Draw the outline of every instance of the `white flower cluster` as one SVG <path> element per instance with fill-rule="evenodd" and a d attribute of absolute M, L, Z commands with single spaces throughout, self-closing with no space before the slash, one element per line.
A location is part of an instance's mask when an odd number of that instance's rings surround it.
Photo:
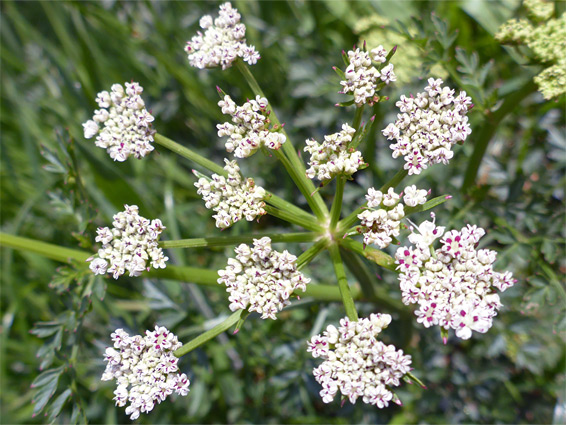
<path fill-rule="evenodd" d="M 131 155 L 138 159 L 142 158 L 153 150 L 152 142 L 155 132 L 152 128 L 153 117 L 147 110 L 141 95 L 143 88 L 136 82 L 129 83 L 125 82 L 125 88 L 119 84 L 112 85 L 111 92 L 103 91 L 97 94 L 96 102 L 101 109 L 95 111 L 93 119 L 83 123 L 84 136 L 87 140 L 97 135 L 95 145 L 105 149 L 113 160 L 123 162 Z"/>
<path fill-rule="evenodd" d="M 396 122 L 388 125 L 381 133 L 389 140 L 397 141 L 389 146 L 393 151 L 393 159 L 403 155 L 406 162 L 404 167 L 410 175 L 419 174 L 431 164 L 441 163 L 446 164 L 453 156 L 451 149 L 452 145 L 464 141 L 471 132 L 466 114 L 472 106 L 470 97 L 463 90 L 455 98 L 454 90 L 447 87 L 442 87 L 443 80 L 430 78 L 424 92 L 417 94 L 416 98 L 412 96 L 408 98 L 402 95 L 396 105 L 400 110 Z"/>
<path fill-rule="evenodd" d="M 400 222 L 405 216 L 404 206 L 400 201 L 402 195 L 405 205 L 412 207 L 424 204 L 428 193 L 426 190 L 417 189 L 414 184 L 405 188 L 401 195 L 395 193 L 394 189 L 390 188 L 385 194 L 373 188 L 369 188 L 366 197 L 368 204 L 368 209 L 357 215 L 361 222 L 362 227 L 361 231 L 364 235 L 364 244 L 368 245 L 375 244 L 381 249 L 385 248 L 392 242 L 392 238 L 399 236 L 400 230 Z"/>
<path fill-rule="evenodd" d="M 206 31 L 202 34 L 199 30 L 187 44 L 185 48 L 191 66 L 201 69 L 221 66 L 223 70 L 230 67 L 235 59 L 240 57 L 250 65 L 256 64 L 260 57 L 254 46 L 247 46 L 245 37 L 246 26 L 240 22 L 241 16 L 229 1 L 220 6 L 218 17 L 214 19 L 209 15 L 202 16 L 199 23 L 201 28 Z"/>
<path fill-rule="evenodd" d="M 419 309 L 415 312 L 417 321 L 427 327 L 437 325 L 445 329 L 454 329 L 458 338 L 469 339 L 473 331 L 486 333 L 492 325 L 492 320 L 501 306 L 499 295 L 494 291 L 494 287 L 502 291 L 513 285 L 515 281 L 510 272 L 500 273 L 494 271 L 492 266 L 496 258 L 496 252 L 486 249 L 475 250 L 476 245 L 485 232 L 482 228 L 469 225 L 459 231 L 453 230 L 444 234 L 445 227 L 436 226 L 434 221 L 424 221 L 420 226 L 414 226 L 419 233 L 412 233 L 408 238 L 415 247 L 402 247 L 398 249 L 395 256 L 400 272 L 399 278 L 403 301 L 406 305 L 418 303 Z M 436 250 L 432 247 L 434 240 L 441 238 L 441 248 Z"/>
<path fill-rule="evenodd" d="M 223 99 L 217 103 L 221 108 L 223 114 L 232 116 L 232 123 L 228 122 L 217 125 L 218 133 L 218 137 L 228 136 L 229 138 L 225 145 L 227 152 L 234 152 L 235 157 L 242 158 L 248 157 L 253 154 L 262 146 L 276 150 L 287 140 L 283 133 L 269 130 L 269 122 L 267 109 L 268 103 L 267 98 L 262 98 L 258 95 L 255 100 L 249 100 L 241 106 L 237 106 L 229 95 L 225 95 Z"/>
<path fill-rule="evenodd" d="M 342 90 L 340 93 L 346 94 L 353 93 L 355 105 L 360 106 L 366 104 L 372 105 L 376 101 L 375 96 L 378 83 L 382 82 L 386 84 L 396 81 L 393 64 L 389 64 L 381 68 L 381 64 L 385 63 L 387 53 L 383 47 L 379 46 L 368 53 L 358 48 L 347 52 L 349 64 L 345 71 L 345 80 L 341 81 Z M 372 65 L 372 59 L 379 64 L 380 70 Z"/>
<path fill-rule="evenodd" d="M 306 174 L 311 180 L 316 176 L 319 181 L 326 181 L 331 179 L 338 174 L 344 174 L 350 176 L 355 173 L 358 169 L 363 168 L 366 164 L 360 152 L 352 148 L 348 147 L 356 131 L 347 124 L 342 124 L 342 131 L 330 135 L 324 136 L 324 142 L 319 143 L 313 139 L 306 140 L 306 146 L 303 151 L 310 153 L 311 157 L 309 163 L 310 168 L 306 170 Z"/>
<path fill-rule="evenodd" d="M 205 203 L 206 208 L 212 209 L 217 213 L 213 216 L 216 220 L 216 226 L 221 229 L 228 228 L 243 217 L 248 221 L 252 221 L 256 218 L 265 214 L 265 203 L 263 199 L 266 195 L 265 190 L 261 187 L 256 185 L 252 178 L 243 179 L 238 165 L 235 160 L 231 161 L 225 159 L 225 169 L 228 174 L 227 178 L 213 173 L 211 180 L 195 172 L 199 179 L 194 185 L 198 188 L 197 193 L 202 196 Z"/>
<path fill-rule="evenodd" d="M 105 381 L 115 379 L 117 383 L 114 400 L 117 406 L 122 407 L 130 403 L 126 408 L 126 413 L 133 420 L 137 419 L 141 413 L 148 413 L 153 409 L 156 403 L 160 403 L 174 392 L 182 396 L 188 395 L 190 382 L 185 374 L 180 374 L 177 364 L 178 358 L 174 356 L 173 352 L 182 346 L 177 337 L 165 328 L 156 326 L 153 332 L 148 330 L 145 337 L 138 335 L 131 337 L 123 329 L 118 329 L 111 335 L 114 345 L 106 349 L 104 360 L 108 362 L 101 379 Z"/>
<path fill-rule="evenodd" d="M 225 284 L 229 293 L 230 309 L 234 311 L 247 308 L 250 312 L 254 311 L 260 313 L 262 319 L 270 318 L 276 320 L 276 313 L 291 303 L 289 299 L 296 289 L 304 291 L 310 280 L 297 270 L 296 262 L 297 258 L 286 250 L 281 253 L 272 249 L 270 237 L 264 237 L 260 239 L 254 239 L 253 249 L 244 243 L 235 248 L 236 258 L 229 258 L 226 269 L 218 271 L 219 276 L 218 283 Z"/>
<path fill-rule="evenodd" d="M 361 396 L 364 403 L 375 405 L 379 408 L 387 407 L 389 403 L 395 397 L 390 387 L 399 386 L 400 380 L 410 371 L 411 357 L 403 354 L 403 350 L 398 350 L 392 345 L 387 345 L 376 339 L 377 335 L 391 323 L 391 316 L 387 314 L 371 314 L 369 318 L 361 319 L 357 322 L 353 322 L 346 318 L 341 319 L 339 329 L 330 324 L 322 335 L 313 336 L 308 344 L 307 351 L 311 352 L 314 358 L 322 357 L 324 361 L 319 367 L 314 369 L 313 375 L 323 388 L 320 392 L 323 402 L 330 403 L 334 398 L 338 390 L 353 403 Z"/>
<path fill-rule="evenodd" d="M 165 227 L 159 219 L 149 220 L 138 214 L 138 207 L 125 205 L 125 210 L 113 216 L 113 228 L 103 227 L 97 229 L 97 236 L 94 241 L 103 243 L 97 255 L 89 258 L 91 271 L 98 275 L 109 273 L 116 279 L 128 270 L 130 276 L 139 276 L 145 270 L 149 271 L 150 267 L 157 268 L 165 268 L 168 259 L 158 245 L 159 236 Z"/>

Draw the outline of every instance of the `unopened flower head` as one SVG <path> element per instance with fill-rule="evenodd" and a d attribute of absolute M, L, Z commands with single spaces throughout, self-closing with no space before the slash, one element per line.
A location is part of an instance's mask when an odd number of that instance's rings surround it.
<path fill-rule="evenodd" d="M 328 403 L 332 402 L 338 391 L 353 404 L 360 396 L 364 403 L 375 405 L 379 408 L 387 407 L 389 403 L 394 397 L 391 387 L 400 386 L 400 380 L 410 371 L 411 357 L 392 345 L 387 345 L 377 339 L 377 335 L 391 323 L 391 316 L 387 314 L 371 314 L 369 318 L 363 318 L 356 322 L 351 321 L 347 318 L 341 319 L 339 328 L 329 325 L 324 333 L 312 337 L 307 350 L 316 358 L 321 358 L 325 361 L 313 371 L 313 375 L 323 388 L 320 392 L 323 402 Z"/>
<path fill-rule="evenodd" d="M 252 247 L 242 244 L 235 248 L 236 258 L 229 258 L 226 269 L 218 271 L 219 276 L 218 283 L 225 284 L 229 293 L 230 309 L 234 311 L 241 309 L 246 309 L 260 313 L 262 319 L 270 318 L 276 320 L 276 313 L 291 303 L 289 300 L 296 290 L 305 290 L 310 279 L 297 270 L 296 257 L 286 250 L 281 253 L 272 249 L 270 237 L 264 237 L 260 239 L 255 239 Z"/>
<path fill-rule="evenodd" d="M 145 270 L 152 268 L 165 268 L 168 259 L 158 245 L 159 236 L 165 227 L 159 219 L 149 220 L 138 214 L 138 207 L 125 205 L 125 210 L 114 215 L 112 228 L 107 227 L 97 228 L 96 242 L 101 242 L 102 246 L 99 250 L 97 256 L 89 258 L 91 270 L 96 274 L 102 274 L 111 273 L 115 279 L 128 271 L 130 276 L 139 276 Z"/>
<path fill-rule="evenodd" d="M 264 209 L 265 203 L 263 200 L 266 195 L 265 191 L 261 186 L 256 186 L 254 180 L 251 178 L 244 179 L 240 173 L 240 169 L 236 161 L 231 161 L 225 159 L 226 164 L 224 168 L 229 174 L 225 177 L 214 173 L 210 179 L 194 171 L 199 179 L 194 185 L 198 188 L 197 193 L 202 196 L 207 209 L 213 209 L 216 213 L 213 217 L 215 218 L 217 227 L 223 229 L 227 228 L 244 217 L 248 221 L 252 221 L 266 213 Z"/>
<path fill-rule="evenodd" d="M 382 46 L 378 47 L 368 52 L 358 48 L 347 52 L 347 57 L 348 65 L 344 73 L 344 79 L 340 83 L 342 87 L 340 93 L 347 94 L 352 94 L 354 97 L 354 102 L 357 106 L 361 106 L 365 104 L 373 105 L 376 101 L 375 96 L 380 87 L 396 80 L 393 63 L 385 64 L 386 60 L 387 52 Z M 375 67 L 372 62 L 376 63 Z"/>
<path fill-rule="evenodd" d="M 153 117 L 147 110 L 141 95 L 143 88 L 136 82 L 129 83 L 125 82 L 125 87 L 119 84 L 112 85 L 111 92 L 103 91 L 97 94 L 96 101 L 100 108 L 94 112 L 93 119 L 88 121 L 83 124 L 85 138 L 89 139 L 96 136 L 95 145 L 105 149 L 113 160 L 123 162 L 131 155 L 140 160 L 154 149 L 152 143 L 155 132 L 152 128 Z"/>
<path fill-rule="evenodd" d="M 535 59 L 545 65 L 545 69 L 533 78 L 546 100 L 551 99 L 566 93 L 566 58 L 564 54 L 566 47 L 566 13 L 555 19 L 553 18 L 554 6 L 553 2 L 547 2 L 540 0 L 531 0 L 524 3 L 532 19 L 512 19 L 503 24 L 495 36 L 500 42 L 513 44 L 526 45 L 533 53 Z"/>
<path fill-rule="evenodd" d="M 137 419 L 141 413 L 147 413 L 173 393 L 183 396 L 188 395 L 190 382 L 185 374 L 180 374 L 177 363 L 179 359 L 172 353 L 182 346 L 175 335 L 165 328 L 156 326 L 154 331 L 146 331 L 145 336 L 138 335 L 131 337 L 123 329 L 117 329 L 111 336 L 114 343 L 112 347 L 107 348 L 105 354 L 106 368 L 101 379 L 105 381 L 116 379 L 117 388 L 114 392 L 116 405 L 122 407 L 129 403 L 126 409 L 126 414 L 133 420 Z"/>
<path fill-rule="evenodd" d="M 312 179 L 315 177 L 321 181 L 327 181 L 340 174 L 350 176 L 358 170 L 367 166 L 360 152 L 349 146 L 356 131 L 347 124 L 342 124 L 342 131 L 330 135 L 324 136 L 324 140 L 321 144 L 313 139 L 306 140 L 306 146 L 303 151 L 310 153 L 309 169 L 306 172 L 307 177 Z"/>
<path fill-rule="evenodd" d="M 403 155 L 406 163 L 404 167 L 410 175 L 419 174 L 431 164 L 442 163 L 447 164 L 453 156 L 452 146 L 459 142 L 464 142 L 471 131 L 466 114 L 472 106 L 471 99 L 463 90 L 458 96 L 454 96 L 454 90 L 447 87 L 442 87 L 443 80 L 430 78 L 424 92 L 408 98 L 402 95 L 396 106 L 401 110 L 396 122 L 388 125 L 382 132 L 387 139 L 397 141 L 389 146 L 393 151 L 393 159 Z"/>
<path fill-rule="evenodd" d="M 393 237 L 399 236 L 400 230 L 400 222 L 405 216 L 404 204 L 410 207 L 414 207 L 425 203 L 428 192 L 425 190 L 418 189 L 413 185 L 405 188 L 403 197 L 404 205 L 401 201 L 401 195 L 395 193 L 394 188 L 389 188 L 387 194 L 373 188 L 369 188 L 366 198 L 368 202 L 367 208 L 357 216 L 361 221 L 361 227 L 359 230 L 364 236 L 364 244 L 369 245 L 373 244 L 382 249 L 390 245 Z"/>
<path fill-rule="evenodd" d="M 476 246 L 485 232 L 482 228 L 469 225 L 459 231 L 453 230 L 445 233 L 445 227 L 437 226 L 434 220 L 424 222 L 414 228 L 409 240 L 414 246 L 398 248 L 395 257 L 400 273 L 399 277 L 402 299 L 405 304 L 419 304 L 416 311 L 417 321 L 427 327 L 437 325 L 447 330 L 454 329 L 457 337 L 464 339 L 471 338 L 472 331 L 486 333 L 492 325 L 492 320 L 501 306 L 499 295 L 495 291 L 495 287 L 502 292 L 515 283 L 510 272 L 498 273 L 491 268 L 496 258 L 496 252 L 486 249 L 477 250 Z M 441 247 L 435 250 L 432 245 L 439 238 Z"/>
<path fill-rule="evenodd" d="M 255 99 L 249 100 L 241 106 L 237 106 L 229 95 L 224 95 L 223 99 L 217 103 L 221 108 L 223 113 L 232 116 L 232 123 L 228 122 L 217 125 L 218 133 L 218 137 L 228 136 L 225 146 L 228 152 L 233 152 L 237 158 L 244 158 L 253 155 L 260 147 L 264 146 L 269 149 L 276 150 L 287 140 L 283 133 L 270 128 L 269 112 L 267 108 L 268 104 L 268 100 L 257 95 Z"/>
<path fill-rule="evenodd" d="M 221 66 L 223 70 L 231 67 L 233 61 L 240 57 L 250 65 L 256 64 L 260 57 L 254 46 L 247 45 L 245 37 L 246 27 L 240 20 L 241 16 L 233 6 L 228 1 L 220 6 L 218 17 L 213 20 L 211 16 L 206 15 L 201 18 L 199 23 L 205 34 L 199 31 L 187 44 L 185 48 L 191 66 L 201 69 Z"/>

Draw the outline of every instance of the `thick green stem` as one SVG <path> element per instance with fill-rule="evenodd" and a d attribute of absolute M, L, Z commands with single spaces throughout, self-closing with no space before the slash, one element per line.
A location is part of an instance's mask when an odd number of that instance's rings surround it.
<path fill-rule="evenodd" d="M 309 263 L 325 248 L 327 244 L 327 240 L 321 239 L 310 247 L 300 255 L 297 259 L 297 269 L 301 269 Z"/>
<path fill-rule="evenodd" d="M 364 107 L 365 105 L 360 106 L 362 107 L 357 107 L 355 113 L 353 124 L 353 126 L 352 126 L 356 131 L 356 133 L 359 129 L 361 122 L 363 114 Z"/>
<path fill-rule="evenodd" d="M 251 243 L 255 239 L 259 239 L 263 237 L 269 237 L 272 242 L 310 242 L 315 240 L 320 236 L 318 233 L 304 232 L 302 233 L 287 233 L 281 234 L 277 233 L 255 234 L 228 236 L 197 238 L 166 241 L 162 241 L 158 244 L 163 248 L 185 248 L 208 247 L 228 246 L 243 243 Z"/>
<path fill-rule="evenodd" d="M 357 215 L 364 211 L 367 203 L 365 203 L 359 207 L 349 215 L 345 218 L 339 222 L 338 227 L 339 231 L 344 233 L 358 220 Z M 395 188 L 408 174 L 408 171 L 404 169 L 400 169 L 393 177 L 380 188 L 380 192 L 386 192 L 391 187 Z"/>
<path fill-rule="evenodd" d="M 290 223 L 295 224 L 304 228 L 308 230 L 315 231 L 321 231 L 322 228 L 315 219 L 313 216 L 312 219 L 306 218 L 302 216 L 297 215 L 287 210 L 283 210 L 267 205 L 264 208 L 267 213 L 282 220 L 286 221 Z"/>
<path fill-rule="evenodd" d="M 477 174 L 484 155 L 491 140 L 498 129 L 502 120 L 519 105 L 522 100 L 532 93 L 537 90 L 536 85 L 531 77 L 520 89 L 507 95 L 501 107 L 494 112 L 487 111 L 484 123 L 476 140 L 474 146 L 474 150 L 468 164 L 461 189 L 462 192 L 469 192 L 475 185 Z"/>
<path fill-rule="evenodd" d="M 282 151 L 286 156 L 291 166 L 285 165 L 285 167 L 307 200 L 315 215 L 321 219 L 327 216 L 328 210 L 320 194 L 318 193 L 312 181 L 306 177 L 306 171 L 304 163 L 299 157 L 287 133 L 282 129 L 283 134 L 286 136 L 287 140 L 282 146 Z M 265 96 L 259 85 L 245 63 L 241 59 L 237 59 L 235 63 L 237 68 L 243 76 L 254 94 L 265 98 Z M 269 118 L 274 126 L 282 126 L 271 106 L 268 106 L 270 110 Z M 277 155 L 280 160 L 282 155 Z"/>
<path fill-rule="evenodd" d="M 172 353 L 177 357 L 181 357 L 185 355 L 224 332 L 236 324 L 239 320 L 244 310 L 238 310 L 221 323 L 215 326 L 211 329 L 205 332 L 192 340 L 178 349 Z"/>
<path fill-rule="evenodd" d="M 186 266 L 179 266 L 169 265 L 164 269 L 152 269 L 148 272 L 143 274 L 144 277 L 152 277 L 160 279 L 167 279 L 184 281 L 201 285 L 219 287 L 217 280 L 219 278 L 217 271 L 209 269 Z"/>
<path fill-rule="evenodd" d="M 384 193 L 391 187 L 395 188 L 398 184 L 400 184 L 403 179 L 408 176 L 408 170 L 402 168 L 387 182 L 383 185 L 381 186 L 380 191 Z"/>
<path fill-rule="evenodd" d="M 334 231 L 340 217 L 342 206 L 343 195 L 346 178 L 347 177 L 343 175 L 339 175 L 336 180 L 336 191 L 331 210 L 330 230 Z"/>
<path fill-rule="evenodd" d="M 270 193 L 264 200 L 266 202 L 279 209 L 287 211 L 302 217 L 313 222 L 318 222 L 315 216 L 307 212 L 293 204 L 277 196 Z"/>
<path fill-rule="evenodd" d="M 400 300 L 392 298 L 388 293 L 387 289 L 382 285 L 376 285 L 377 275 L 371 272 L 364 260 L 358 255 L 345 249 L 341 249 L 340 254 L 346 266 L 354 276 L 358 279 L 365 299 L 373 302 L 379 307 L 386 310 L 402 313 L 406 313 L 407 309 Z"/>
<path fill-rule="evenodd" d="M 348 318 L 352 321 L 358 321 L 358 316 L 345 272 L 343 263 L 340 255 L 338 246 L 336 244 L 332 244 L 329 248 L 330 255 L 338 282 L 343 304 Z"/>
<path fill-rule="evenodd" d="M 357 253 L 372 261 L 381 266 L 390 270 L 395 271 L 395 260 L 390 256 L 386 253 L 377 249 L 368 246 L 364 246 L 361 242 L 354 240 L 350 238 L 344 238 L 340 243 L 343 247 L 349 250 Z"/>
<path fill-rule="evenodd" d="M 190 149 L 160 134 L 155 134 L 154 139 L 156 143 L 201 166 L 206 169 L 223 176 L 227 176 L 227 172 L 223 168 L 223 167 L 198 154 Z"/>
<path fill-rule="evenodd" d="M 324 219 L 326 216 L 324 209 L 317 202 L 315 198 L 316 195 L 320 196 L 317 192 L 311 180 L 307 178 L 305 172 L 301 172 L 291 161 L 282 149 L 275 151 L 275 156 L 280 160 L 295 184 L 301 192 L 312 210 L 319 219 Z"/>
<path fill-rule="evenodd" d="M 93 254 L 85 251 L 71 249 L 47 243 L 41 241 L 4 233 L 0 232 L 0 246 L 2 246 L 35 253 L 54 260 L 62 262 L 69 262 L 72 260 L 83 262 Z"/>
<path fill-rule="evenodd" d="M 61 247 L 53 244 L 0 232 L 0 246 L 35 253 L 47 258 L 64 263 L 69 263 L 73 261 L 85 262 L 87 258 L 93 255 L 89 252 Z M 184 281 L 215 288 L 223 288 L 217 283 L 218 273 L 214 270 L 194 267 L 169 265 L 164 269 L 153 269 L 142 276 L 151 277 Z M 323 301 L 340 301 L 341 297 L 337 287 L 329 285 L 308 284 L 304 295 Z M 300 267 L 306 264 L 325 248 L 326 241 L 319 241 L 302 254 L 298 260 Z M 356 299 L 362 295 L 358 289 L 355 293 Z"/>
<path fill-rule="evenodd" d="M 320 301 L 338 302 L 342 300 L 340 292 L 340 288 L 334 285 L 321 285 L 311 283 L 307 285 L 306 290 L 300 297 L 310 297 Z M 356 286 L 351 288 L 351 293 L 354 300 L 358 300 L 362 299 L 362 293 L 359 287 Z"/>
<path fill-rule="evenodd" d="M 341 257 L 346 265 L 346 266 L 354 276 L 359 281 L 364 297 L 370 300 L 376 300 L 377 298 L 374 285 L 375 276 L 372 276 L 366 265 L 360 256 L 343 248 L 340 251 Z"/>

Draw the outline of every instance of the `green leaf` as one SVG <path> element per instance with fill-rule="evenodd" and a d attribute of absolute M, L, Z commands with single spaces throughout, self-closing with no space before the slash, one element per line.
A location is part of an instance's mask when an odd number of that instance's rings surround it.
<path fill-rule="evenodd" d="M 74 404 L 71 416 L 70 423 L 75 424 L 87 424 L 87 420 L 84 412 L 81 406 L 77 404 Z"/>
<path fill-rule="evenodd" d="M 33 414 L 34 416 L 41 412 L 53 395 L 57 388 L 59 378 L 63 371 L 63 366 L 57 368 L 48 370 L 42 373 L 33 381 L 32 386 L 36 391 L 33 396 L 32 402 L 34 406 Z"/>
<path fill-rule="evenodd" d="M 553 264 L 556 260 L 558 252 L 558 249 L 555 243 L 547 239 L 544 239 L 544 240 L 541 247 L 541 253 L 542 251 L 544 257 L 548 263 Z"/>
<path fill-rule="evenodd" d="M 36 323 L 30 333 L 39 337 L 40 338 L 45 338 L 56 333 L 57 331 L 61 329 L 61 323 L 53 321 L 55 322 L 40 322 Z"/>
<path fill-rule="evenodd" d="M 47 409 L 48 421 L 52 424 L 60 413 L 62 408 L 69 397 L 71 396 L 72 392 L 70 389 L 67 389 L 57 397 L 50 405 Z"/>
<path fill-rule="evenodd" d="M 61 365 L 60 367 L 47 370 L 43 372 L 35 378 L 31 385 L 32 388 L 37 388 L 41 386 L 45 385 L 54 380 L 57 380 L 65 368 Z"/>
<path fill-rule="evenodd" d="M 101 278 L 100 276 L 96 276 L 94 279 L 92 290 L 93 295 L 98 299 L 102 301 L 103 300 L 106 293 L 107 284 L 106 283 L 105 279 Z"/>

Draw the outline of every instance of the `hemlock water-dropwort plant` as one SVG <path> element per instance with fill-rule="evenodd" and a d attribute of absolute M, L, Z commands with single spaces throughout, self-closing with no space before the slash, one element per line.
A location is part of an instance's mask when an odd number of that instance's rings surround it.
<path fill-rule="evenodd" d="M 186 45 L 190 65 L 200 68 L 219 66 L 225 69 L 235 65 L 249 84 L 256 97 L 239 106 L 219 88 L 221 112 L 231 116 L 231 122 L 218 124 L 218 137 L 228 137 L 224 147 L 238 159 L 246 160 L 260 149 L 273 152 L 286 169 L 314 212 L 315 216 L 255 185 L 253 178 L 243 179 L 237 160 L 226 159 L 224 169 L 157 133 L 154 141 L 214 172 L 211 179 L 194 170 L 198 180 L 195 184 L 207 207 L 215 211 L 216 226 L 224 230 L 244 218 L 250 222 L 267 213 L 310 230 L 313 234 L 281 234 L 273 237 L 280 241 L 310 241 L 315 243 L 299 257 L 272 249 L 270 236 L 249 235 L 253 248 L 243 242 L 235 248 L 236 258 L 230 258 L 225 269 L 218 271 L 218 283 L 226 285 L 233 315 L 222 324 L 183 346 L 165 329 L 157 327 L 155 333 L 146 332 L 153 343 L 139 337 L 116 342 L 121 329 L 114 334 L 115 349 L 107 349 L 108 368 L 102 379 L 118 379 L 115 401 L 119 407 L 131 402 L 126 412 L 133 420 L 175 391 L 184 395 L 189 391 L 186 375 L 161 375 L 177 371 L 176 359 L 237 323 L 237 330 L 250 312 L 259 312 L 261 319 L 275 319 L 299 289 L 306 293 L 310 280 L 300 270 L 325 248 L 330 253 L 347 316 L 341 320 L 339 329 L 330 324 L 324 334 L 311 337 L 307 351 L 325 360 L 313 373 L 320 385 L 322 402 L 331 403 L 338 392 L 353 404 L 359 399 L 383 409 L 392 401 L 401 404 L 393 389 L 403 380 L 421 382 L 410 372 L 411 357 L 375 337 L 393 321 L 391 315 L 377 312 L 364 319 L 359 319 L 346 277 L 339 246 L 360 253 L 370 244 L 382 249 L 400 240 L 403 228 L 410 227 L 409 241 L 415 246 L 398 248 L 394 260 L 383 251 L 377 263 L 398 273 L 403 303 L 418 303 L 417 323 L 440 326 L 445 344 L 448 329 L 454 329 L 458 338 L 469 339 L 473 331 L 486 333 L 501 304 L 491 286 L 504 290 L 514 283 L 510 272 L 498 273 L 491 269 L 497 253 L 475 247 L 486 231 L 476 226 L 448 232 L 431 222 L 408 226 L 401 223 L 411 212 L 427 210 L 446 201 L 449 195 L 426 201 L 430 191 L 408 185 L 400 194 L 393 189 L 408 175 L 417 174 L 437 163 L 447 164 L 454 154 L 451 146 L 465 141 L 471 131 L 466 114 L 471 110 L 471 100 L 463 90 L 458 95 L 441 80 L 430 78 L 424 92 L 410 97 L 402 96 L 396 105 L 400 110 L 397 121 L 383 129 L 383 135 L 397 142 L 391 145 L 393 159 L 403 155 L 405 163 L 397 175 L 380 189 L 369 187 L 365 204 L 340 221 L 345 182 L 367 165 L 357 149 L 369 129 L 361 123 L 365 106 L 388 100 L 378 92 L 396 80 L 391 60 L 396 50 L 356 48 L 342 54 L 347 64 L 345 71 L 335 70 L 343 77 L 340 93 L 353 99 L 343 105 L 356 105 L 354 123 L 343 123 L 341 131 L 325 137 L 322 143 L 307 139 L 304 151 L 310 154 L 307 170 L 243 59 L 253 65 L 260 56 L 244 42 L 245 27 L 236 9 L 226 2 L 214 22 L 208 15 L 199 21 L 206 34 L 199 33 Z M 126 207 L 126 212 L 115 216 L 114 229 L 100 228 L 96 239 L 104 245 L 90 265 L 94 273 L 112 273 L 116 279 L 127 270 L 135 277 L 147 269 L 147 260 L 154 267 L 166 267 L 161 248 L 193 246 L 191 239 L 157 244 L 156 238 L 164 227 L 159 220 L 151 221 L 137 216 L 137 207 Z M 125 92 L 134 98 L 123 101 L 119 85 L 113 86 L 112 104 L 117 105 L 110 115 L 97 111 L 93 120 L 84 124 L 86 138 L 94 136 L 100 121 L 112 129 L 109 136 L 96 138 L 111 142 L 108 154 L 114 159 L 124 160 L 133 149 L 118 138 L 147 132 L 150 120 L 127 109 L 121 114 L 121 102 L 143 108 L 140 86 L 133 82 Z M 330 211 L 313 184 L 314 177 L 324 186 L 336 178 L 336 192 Z M 242 237 L 219 237 L 219 244 L 229 246 Z M 100 107 L 109 106 L 108 93 L 102 92 L 98 97 Z M 441 237 L 442 248 L 435 251 L 431 244 Z M 353 237 L 363 232 L 363 245 Z M 349 229 L 359 218 L 361 226 Z M 152 379 L 162 383 L 152 388 Z"/>
<path fill-rule="evenodd" d="M 111 85 L 111 92 L 101 91 L 95 99 L 100 109 L 83 125 L 84 137 L 107 151 L 112 160 L 122 162 L 132 156 L 141 160 L 158 147 L 168 149 L 212 173 L 210 177 L 194 169 L 195 185 L 218 228 L 225 230 L 243 221 L 260 221 L 267 214 L 307 230 L 300 233 L 223 234 L 217 237 L 159 241 L 166 227 L 158 218 L 150 220 L 140 216 L 137 205 L 127 205 L 113 216 L 112 227 L 99 227 L 95 242 L 102 244 L 97 254 L 87 259 L 92 274 L 137 277 L 160 269 L 175 270 L 164 253 L 167 248 L 233 247 L 236 256 L 227 260 L 224 269 L 214 270 L 214 282 L 225 285 L 229 294 L 227 306 L 233 313 L 225 320 L 183 345 L 171 331 L 157 324 L 155 330 L 131 337 L 122 329 L 116 329 L 103 358 L 107 364 L 101 380 L 116 380 L 115 401 L 134 420 L 174 393 L 185 397 L 189 392 L 189 379 L 178 366 L 179 358 L 234 326 L 238 332 L 251 312 L 259 313 L 261 319 L 277 319 L 280 312 L 300 296 L 329 300 L 330 286 L 317 283 L 308 276 L 308 264 L 326 249 L 329 253 L 346 316 L 304 344 L 306 351 L 324 361 L 312 370 L 314 378 L 321 386 L 320 395 L 323 403 L 331 403 L 339 393 L 342 402 L 356 403 L 359 399 L 380 409 L 401 401 L 394 391 L 403 381 L 423 384 L 413 373 L 411 355 L 380 339 L 388 340 L 385 330 L 397 317 L 380 310 L 360 319 L 344 267 L 349 254 L 367 257 L 389 272 L 398 274 L 400 300 L 406 305 L 417 304 L 416 322 L 426 327 L 439 326 L 445 345 L 451 328 L 462 341 L 489 330 L 502 304 L 495 290 L 504 291 L 515 283 L 511 273 L 493 271 L 497 252 L 477 246 L 487 231 L 475 225 L 448 231 L 434 220 L 415 225 L 408 216 L 442 205 L 451 195 L 443 195 L 428 199 L 433 191 L 412 185 L 396 189 L 408 175 L 419 175 L 431 166 L 447 165 L 455 153 L 452 147 L 465 142 L 472 132 L 467 115 L 473 106 L 467 93 L 443 85 L 443 80 L 430 78 L 424 92 L 402 97 L 394 104 L 400 110 L 396 120 L 380 131 L 391 143 L 392 157 L 399 160 L 399 171 L 380 188 L 370 187 L 356 209 L 343 218 L 343 196 L 347 182 L 369 165 L 357 148 L 366 142 L 376 116 L 363 118 L 367 108 L 390 100 L 380 92 L 396 81 L 394 61 L 396 47 L 388 51 L 380 45 L 368 51 L 365 45 L 343 53 L 345 69 L 334 68 L 342 79 L 335 90 L 347 99 L 338 106 L 356 108 L 352 123 L 343 122 L 340 131 L 324 136 L 322 143 L 308 138 L 302 151 L 308 153 L 308 169 L 271 106 L 247 65 L 255 65 L 261 55 L 245 41 L 246 28 L 237 10 L 225 2 L 216 18 L 206 15 L 199 20 L 201 31 L 185 47 L 190 65 L 199 69 L 219 67 L 228 72 L 240 72 L 255 96 L 239 105 L 219 88 L 221 113 L 230 116 L 230 121 L 216 124 L 218 137 L 223 139 L 227 154 L 223 166 L 158 133 L 142 98 L 143 88 L 136 82 Z M 311 213 L 257 185 L 252 177 L 243 177 L 238 161 L 249 161 L 259 150 L 280 161 L 308 204 Z M 271 248 L 273 243 L 309 242 L 311 246 L 298 256 Z M 329 208 L 320 194 L 335 180 L 334 200 Z M 385 251 L 391 244 L 400 245 L 393 257 Z"/>

